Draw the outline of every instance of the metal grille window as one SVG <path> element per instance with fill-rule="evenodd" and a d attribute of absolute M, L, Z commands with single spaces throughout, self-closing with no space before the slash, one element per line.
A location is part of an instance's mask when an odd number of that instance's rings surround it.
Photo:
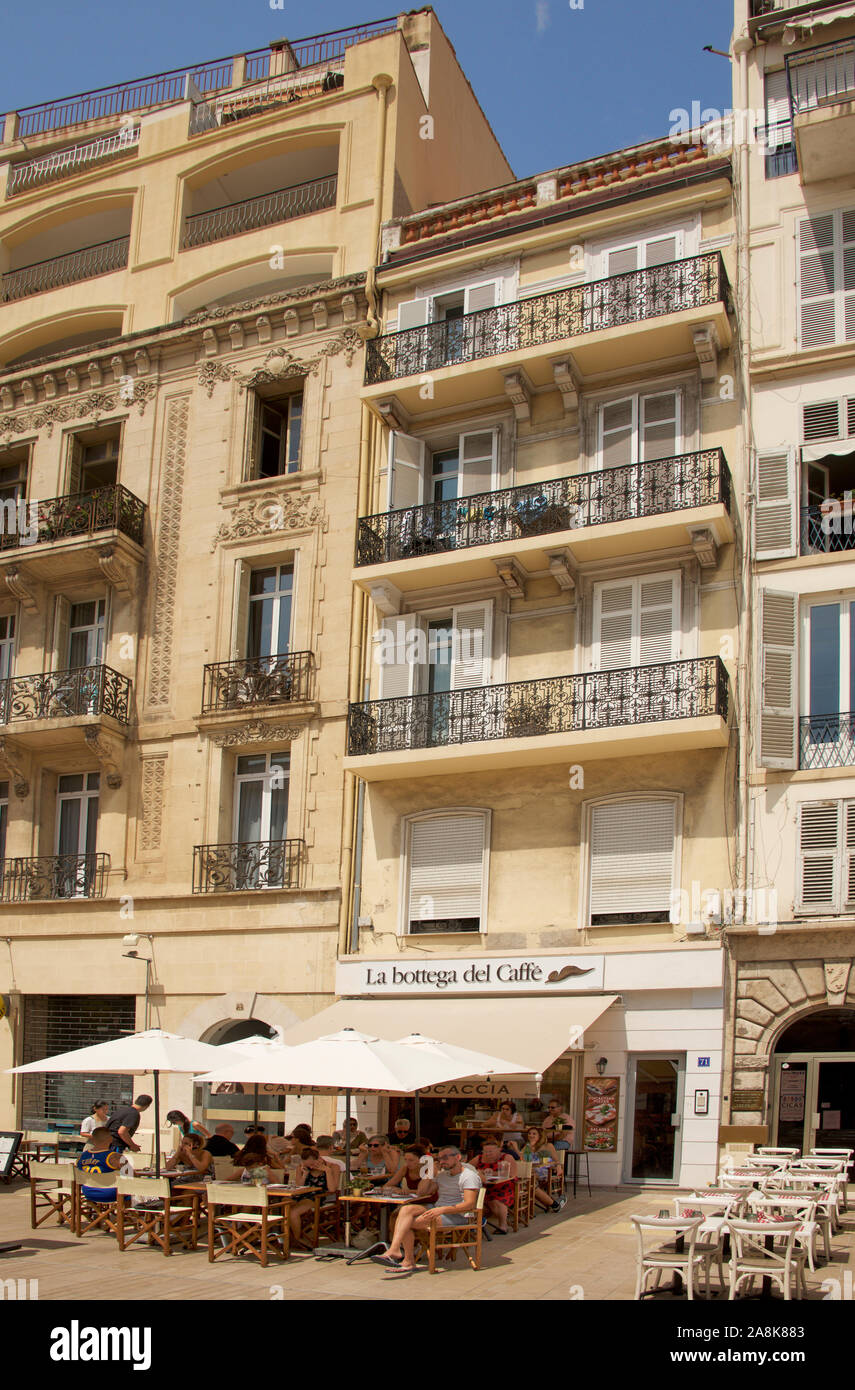
<path fill-rule="evenodd" d="M 590 810 L 590 922 L 592 926 L 602 925 L 668 922 L 671 913 L 674 878 L 676 840 L 677 801 L 673 798 L 620 800 L 593 806 Z"/>
<path fill-rule="evenodd" d="M 406 824 L 407 870 L 405 877 L 405 932 L 414 935 L 428 933 L 475 932 L 483 931 L 486 918 L 487 849 L 489 836 L 489 812 L 454 812 L 410 819 Z"/>
<path fill-rule="evenodd" d="M 135 1029 L 135 1000 L 133 996 L 32 995 L 25 998 L 24 1005 L 22 1063 L 26 1063 L 59 1053 L 111 1040 Z M 75 1133 L 97 1099 L 106 1099 L 112 1109 L 133 1099 L 134 1077 L 115 1075 L 34 1074 L 21 1076 L 22 1122 L 25 1128 L 44 1130 L 60 1127 Z"/>
<path fill-rule="evenodd" d="M 799 814 L 799 880 L 797 894 L 797 907 L 804 913 L 835 913 L 850 912 L 855 902 L 855 801 L 838 801 L 802 803 Z"/>

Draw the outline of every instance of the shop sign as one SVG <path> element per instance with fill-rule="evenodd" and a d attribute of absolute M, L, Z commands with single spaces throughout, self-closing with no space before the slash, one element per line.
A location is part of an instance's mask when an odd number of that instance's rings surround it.
<path fill-rule="evenodd" d="M 426 995 L 436 997 L 446 994 L 533 994 L 599 992 L 603 990 L 604 956 L 537 956 L 526 957 L 491 957 L 418 960 L 403 958 L 392 960 L 381 959 L 338 963 L 336 978 L 336 993 L 340 996 Z"/>
<path fill-rule="evenodd" d="M 582 1149 L 591 1152 L 612 1153 L 617 1152 L 618 1134 L 619 1092 L 620 1082 L 618 1077 L 598 1076 L 584 1078 L 584 1112 L 582 1142 Z"/>
<path fill-rule="evenodd" d="M 787 1068 L 781 1072 L 780 1082 L 779 1121 L 789 1121 L 800 1122 L 804 1120 L 805 1114 L 805 1101 L 806 1071 L 801 1069 Z"/>
<path fill-rule="evenodd" d="M 286 1095 L 294 1089 L 283 1085 L 267 1084 L 260 1084 L 256 1087 L 250 1082 L 244 1083 L 225 1082 L 212 1084 L 211 1095 L 253 1095 L 257 1089 L 259 1096 Z"/>
<path fill-rule="evenodd" d="M 534 1084 L 532 1080 L 513 1078 L 506 1081 L 483 1079 L 472 1079 L 440 1084 L 421 1089 L 418 1093 L 420 1097 L 453 1100 L 461 1099 L 468 1100 L 483 1098 L 497 1101 L 534 1094 Z"/>
<path fill-rule="evenodd" d="M 756 1090 L 742 1090 L 733 1092 L 731 1100 L 731 1110 L 742 1112 L 762 1112 L 765 1104 L 764 1092 L 761 1088 Z"/>

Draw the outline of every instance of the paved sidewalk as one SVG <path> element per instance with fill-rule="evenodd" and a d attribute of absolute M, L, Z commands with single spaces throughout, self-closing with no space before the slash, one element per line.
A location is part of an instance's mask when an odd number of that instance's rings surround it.
<path fill-rule="evenodd" d="M 388 1272 L 368 1261 L 349 1267 L 342 1262 L 320 1262 L 298 1252 L 287 1262 L 272 1260 L 266 1271 L 243 1259 L 227 1259 L 210 1266 L 205 1250 L 178 1252 L 166 1259 L 160 1251 L 139 1245 L 121 1254 L 113 1238 L 95 1233 L 79 1240 L 53 1222 L 30 1230 L 28 1185 L 0 1186 L 0 1242 L 21 1240 L 23 1250 L 0 1257 L 0 1280 L 37 1279 L 39 1300 L 267 1300 L 272 1299 L 397 1300 L 625 1300 L 633 1298 L 635 1278 L 635 1238 L 629 1215 L 658 1212 L 675 1193 L 596 1189 L 592 1197 L 571 1198 L 562 1214 L 540 1216 L 517 1234 L 484 1243 L 483 1270 L 474 1273 L 461 1257 L 430 1277 L 426 1268 L 407 1276 Z M 855 1208 L 843 1216 L 843 1230 L 833 1238 L 831 1263 L 819 1261 L 816 1274 L 806 1274 L 812 1300 L 830 1296 L 822 1281 L 836 1280 L 850 1291 L 855 1258 Z M 665 1292 L 656 1298 L 673 1303 L 673 1296 Z"/>

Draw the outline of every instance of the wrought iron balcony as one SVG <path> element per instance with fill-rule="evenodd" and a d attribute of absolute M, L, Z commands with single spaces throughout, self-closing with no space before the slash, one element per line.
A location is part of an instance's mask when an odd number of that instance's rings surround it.
<path fill-rule="evenodd" d="M 851 506 L 842 502 L 836 510 L 826 510 L 821 503 L 801 508 L 800 543 L 800 553 L 804 555 L 843 552 L 855 549 L 855 515 Z"/>
<path fill-rule="evenodd" d="M 718 656 L 690 660 L 405 697 L 399 697 L 350 705 L 348 728 L 348 755 L 353 757 L 505 739 L 523 738 L 716 715 L 726 720 L 728 708 L 728 685 L 725 667 Z"/>
<path fill-rule="evenodd" d="M 109 716 L 124 724 L 131 722 L 131 680 L 102 664 L 64 670 L 12 677 L 0 681 L 0 724 L 18 721 L 29 721 L 88 716 Z"/>
<path fill-rule="evenodd" d="M 717 448 L 640 464 L 602 470 L 361 518 L 358 523 L 356 565 L 361 566 L 448 552 L 476 546 L 657 515 L 719 503 L 730 509 L 731 487 L 728 467 L 722 450 Z"/>
<path fill-rule="evenodd" d="M 90 899 L 104 897 L 111 856 L 101 852 L 81 855 L 70 854 L 29 858 L 14 858 L 5 860 L 3 879 L 3 901 L 7 903 L 82 898 Z"/>
<path fill-rule="evenodd" d="M 210 893 L 292 888 L 300 887 L 302 865 L 305 854 L 305 842 L 297 838 L 281 841 L 242 842 L 194 846 L 193 893 Z"/>
<path fill-rule="evenodd" d="M 36 544 L 67 540 L 103 532 L 117 531 L 143 546 L 146 505 L 122 485 L 113 485 L 91 491 L 42 500 L 20 501 L 16 504 L 15 527 L 9 526 L 8 503 L 0 505 L 0 551 L 29 547 Z"/>
<path fill-rule="evenodd" d="M 553 342 L 691 309 L 730 301 L 729 285 L 721 254 L 716 252 L 627 273 L 471 313 L 459 319 L 437 322 L 384 335 L 368 342 L 365 381 L 370 385 Z"/>
<path fill-rule="evenodd" d="M 850 99 L 855 95 L 855 37 L 819 46 L 797 54 L 787 56 L 786 63 L 792 111 L 796 114 Z"/>
<path fill-rule="evenodd" d="M 337 175 L 329 175 L 187 217 L 182 245 L 185 249 L 211 243 L 258 228 L 276 224 L 326 208 L 335 207 L 337 187 Z"/>
<path fill-rule="evenodd" d="M 126 267 L 128 263 L 129 235 L 118 238 L 6 272 L 2 276 L 1 301 L 8 302 L 96 277 Z"/>
<path fill-rule="evenodd" d="M 821 715 L 815 714 L 799 719 L 800 753 L 799 766 L 803 769 L 855 766 L 855 712 L 846 711 Z"/>
<path fill-rule="evenodd" d="M 308 700 L 314 661 L 313 652 L 297 652 L 259 658 L 209 664 L 204 667 L 202 713 L 239 710 L 246 707 Z"/>
<path fill-rule="evenodd" d="M 752 18 L 761 17 L 784 10 L 796 7 L 803 0 L 750 0 L 750 14 Z"/>
<path fill-rule="evenodd" d="M 9 171 L 7 192 L 11 196 L 22 191 L 37 187 L 130 152 L 139 144 L 140 126 L 126 126 L 117 132 L 12 166 Z"/>

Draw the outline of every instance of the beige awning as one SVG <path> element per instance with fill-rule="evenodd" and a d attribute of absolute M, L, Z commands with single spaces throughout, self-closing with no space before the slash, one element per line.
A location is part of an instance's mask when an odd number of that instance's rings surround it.
<path fill-rule="evenodd" d="M 408 998 L 343 999 L 284 1033 L 283 1041 L 288 1044 L 302 1043 L 348 1027 L 393 1041 L 415 1031 L 435 1039 L 487 1053 L 513 1061 L 539 1075 L 569 1048 L 580 1049 L 584 1032 L 618 999 L 616 994 L 592 996 L 526 997 Z"/>

